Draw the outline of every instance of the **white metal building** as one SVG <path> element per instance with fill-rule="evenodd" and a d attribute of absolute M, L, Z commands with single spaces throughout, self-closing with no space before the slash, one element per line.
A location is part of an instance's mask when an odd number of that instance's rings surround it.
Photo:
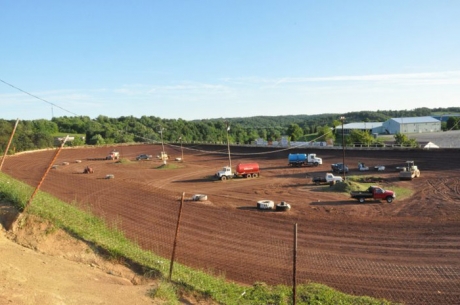
<path fill-rule="evenodd" d="M 357 123 L 352 123 L 344 124 L 343 127 L 343 132 L 346 136 L 347 135 L 353 130 L 367 131 L 368 132 L 372 134 L 379 134 L 383 133 L 383 132 L 382 128 L 383 124 L 382 122 L 359 122 Z M 338 125 L 337 127 L 336 125 L 336 134 L 341 134 L 342 132 L 342 125 Z"/>
<path fill-rule="evenodd" d="M 400 133 L 404 134 L 409 133 L 422 133 L 437 132 L 441 131 L 441 121 L 430 116 L 423 117 L 416 117 L 394 118 L 390 119 L 383 123 L 382 127 L 383 133 L 392 134 Z"/>

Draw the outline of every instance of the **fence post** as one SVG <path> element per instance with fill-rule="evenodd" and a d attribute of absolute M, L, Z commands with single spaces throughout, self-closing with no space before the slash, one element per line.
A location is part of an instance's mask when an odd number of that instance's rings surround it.
<path fill-rule="evenodd" d="M 53 165 L 58 156 L 65 144 L 69 137 L 68 134 L 64 140 L 63 140 L 61 145 L 57 151 L 51 162 L 49 163 L 48 167 L 42 177 L 28 201 L 25 206 L 22 212 L 23 213 L 18 214 L 18 217 L 12 222 L 11 229 L 12 227 L 14 232 L 16 225 L 21 217 L 21 215 L 24 215 L 27 209 L 30 205 L 34 198 L 38 192 L 46 177 Z"/>
<path fill-rule="evenodd" d="M 8 153 L 9 148 L 11 143 L 17 127 L 18 125 L 19 119 L 17 119 L 17 120 L 14 127 L 12 132 L 8 143 L 3 157 L 0 164 L 0 171 L 1 171 L 4 161 L 5 160 Z"/>
<path fill-rule="evenodd" d="M 296 280 L 296 275 L 297 251 L 297 223 L 295 223 L 294 228 L 294 238 L 293 257 L 293 295 L 292 304 L 295 305 L 296 303 L 297 296 L 296 295 L 296 285 L 297 287 Z"/>
<path fill-rule="evenodd" d="M 182 210 L 185 194 L 185 192 L 183 192 L 182 195 L 181 200 L 178 217 L 176 227 L 175 236 L 173 245 L 173 249 L 170 263 L 169 280 L 170 281 L 171 281 L 173 269 L 173 266 L 175 258 L 175 253 L 177 242 L 180 224 L 180 222 Z"/>

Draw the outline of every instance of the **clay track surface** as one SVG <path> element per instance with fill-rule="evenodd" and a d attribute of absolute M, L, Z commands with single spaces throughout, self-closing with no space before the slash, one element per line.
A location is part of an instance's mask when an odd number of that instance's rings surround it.
<path fill-rule="evenodd" d="M 297 283 L 309 281 L 320 282 L 348 293 L 371 296 L 411 304 L 460 304 L 460 150 L 388 150 L 382 151 L 360 150 L 346 150 L 345 157 L 351 171 L 348 175 L 371 175 L 381 179 L 377 184 L 385 188 L 406 187 L 413 190 L 413 196 L 399 197 L 391 204 L 374 200 L 361 204 L 344 194 L 327 192 L 328 186 L 314 186 L 307 177 L 324 174 L 329 171 L 331 163 L 342 162 L 343 150 L 327 149 L 278 151 L 268 148 L 244 147 L 232 147 L 232 165 L 242 162 L 257 161 L 261 168 L 261 177 L 256 179 L 235 179 L 225 182 L 212 180 L 212 174 L 229 163 L 226 146 L 184 146 L 184 162 L 180 163 L 172 160 L 181 156 L 180 147 L 166 147 L 176 169 L 161 169 L 161 160 L 134 161 L 137 155 L 143 153 L 158 155 L 162 147 L 157 145 L 119 146 L 122 159 L 132 161 L 119 163 L 102 159 L 111 148 L 63 149 L 55 161 L 57 168 L 51 169 L 41 188 L 68 202 L 87 208 L 122 228 L 127 236 L 137 241 L 141 246 L 170 259 L 181 194 L 185 193 L 185 201 L 181 219 L 180 236 L 176 255 L 178 262 L 224 276 L 228 279 L 245 284 L 261 281 L 273 284 L 292 284 L 293 227 L 298 224 Z M 34 186 L 38 184 L 56 150 L 15 155 L 5 160 L 3 171 Z M 323 158 L 323 166 L 295 168 L 287 167 L 287 154 L 293 152 L 314 153 Z M 406 160 L 414 160 L 421 170 L 421 177 L 412 181 L 399 181 L 395 167 L 403 165 Z M 256 202 L 264 199 L 289 202 L 293 208 L 287 212 L 263 212 L 256 209 Z M 371 168 L 376 165 L 386 165 L 386 172 L 358 172 L 357 162 L 363 162 Z M 189 200 L 195 194 L 207 194 L 208 201 L 198 202 Z M 95 174 L 81 174 L 86 165 L 94 167 Z M 104 179 L 109 173 L 115 179 Z"/>

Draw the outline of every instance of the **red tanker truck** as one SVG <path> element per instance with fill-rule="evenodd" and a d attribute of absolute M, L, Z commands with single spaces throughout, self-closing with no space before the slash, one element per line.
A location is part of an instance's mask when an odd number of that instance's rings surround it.
<path fill-rule="evenodd" d="M 259 163 L 240 163 L 235 167 L 235 171 L 234 174 L 229 166 L 222 167 L 224 168 L 215 174 L 216 177 L 221 180 L 225 180 L 230 179 L 234 177 L 242 177 L 247 178 L 258 177 L 260 174 L 260 168 L 258 164 Z"/>

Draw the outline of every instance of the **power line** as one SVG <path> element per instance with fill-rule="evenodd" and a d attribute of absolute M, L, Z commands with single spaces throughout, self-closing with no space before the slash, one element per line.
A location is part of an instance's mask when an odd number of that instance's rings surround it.
<path fill-rule="evenodd" d="M 28 95 L 51 105 L 74 115 L 75 116 L 79 116 L 79 115 L 63 108 L 53 103 L 39 97 L 17 87 L 1 79 L 0 81 L 9 86 L 15 89 Z M 290 150 L 290 149 L 303 147 L 308 146 L 308 142 L 304 144 L 299 144 L 289 147 L 284 147 L 270 152 L 248 153 L 233 153 L 236 155 L 263 155 L 270 154 L 282 151 Z M 206 153 L 222 154 L 226 154 L 228 152 L 214 151 L 209 151 L 191 148 L 185 147 L 185 149 Z M 153 143 L 159 143 L 158 141 L 137 135 L 133 133 L 129 133 L 138 137 L 149 141 Z M 255 129 L 259 129 L 284 128 L 280 126 L 274 126 L 264 127 L 258 126 L 260 127 L 253 127 Z M 314 141 L 318 139 L 327 135 L 325 134 L 320 136 L 313 140 Z M 174 147 L 177 145 L 166 143 L 165 144 L 169 146 Z M 244 127 L 240 126 L 239 128 L 244 129 L 250 129 L 251 127 Z M 160 132 L 162 137 L 162 129 Z M 119 131 L 124 132 L 123 129 Z M 163 141 L 161 141 L 161 142 L 163 146 Z"/>
<path fill-rule="evenodd" d="M 1 79 L 0 80 L 0 81 L 9 86 L 17 90 L 35 98 L 49 104 L 62 110 L 69 113 L 75 115 L 73 116 L 78 116 L 77 114 L 63 108 L 53 103 L 39 97 L 30 93 L 15 86 Z"/>

